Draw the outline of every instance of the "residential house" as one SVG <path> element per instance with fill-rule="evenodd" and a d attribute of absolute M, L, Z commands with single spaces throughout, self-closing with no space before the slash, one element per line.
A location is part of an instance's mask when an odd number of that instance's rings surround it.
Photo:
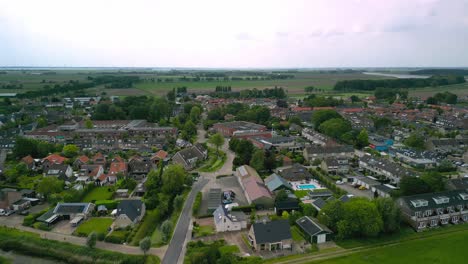
<path fill-rule="evenodd" d="M 140 200 L 121 200 L 117 208 L 116 218 L 113 225 L 116 229 L 123 228 L 128 226 L 132 226 L 137 223 L 141 221 L 145 214 L 146 207 L 144 203 Z"/>
<path fill-rule="evenodd" d="M 325 226 L 321 224 L 316 220 L 312 219 L 308 216 L 304 216 L 296 220 L 296 223 L 306 236 L 308 241 L 311 243 L 321 244 L 331 240 L 333 232 L 328 228 Z"/>
<path fill-rule="evenodd" d="M 312 178 L 312 174 L 309 172 L 307 168 L 299 164 L 295 163 L 291 167 L 287 168 L 279 169 L 278 172 L 279 175 L 286 180 L 291 182 L 308 180 Z"/>
<path fill-rule="evenodd" d="M 236 169 L 236 175 L 240 185 L 242 189 L 245 193 L 248 203 L 256 205 L 259 208 L 272 208 L 274 204 L 274 199 L 272 195 L 261 179 L 256 170 L 251 167 L 247 165 L 243 165 Z"/>
<path fill-rule="evenodd" d="M 32 156 L 30 155 L 27 156 L 22 158 L 21 161 L 21 162 L 25 164 L 29 170 L 34 170 L 36 166 L 35 167 L 35 162 Z"/>
<path fill-rule="evenodd" d="M 273 173 L 264 180 L 266 186 L 272 194 L 273 193 L 282 190 L 288 190 L 293 191 L 293 188 L 289 182 L 277 174 L 275 173 Z"/>
<path fill-rule="evenodd" d="M 0 190 L 0 209 L 7 209 L 11 208 L 14 203 L 22 199 L 22 194 L 15 189 L 8 188 L 4 188 Z"/>
<path fill-rule="evenodd" d="M 31 207 L 31 201 L 26 198 L 23 198 L 13 203 L 12 206 L 13 210 L 17 211 L 21 211 L 26 209 L 30 207 Z"/>
<path fill-rule="evenodd" d="M 279 201 L 275 201 L 275 205 L 274 209 L 275 213 L 279 216 L 281 216 L 284 211 L 291 213 L 294 211 L 299 211 L 300 209 L 300 207 L 299 202 L 297 198 L 288 198 L 285 200 Z"/>
<path fill-rule="evenodd" d="M 44 176 L 50 177 L 54 177 L 59 178 L 63 180 L 67 180 L 71 178 L 73 175 L 73 171 L 71 167 L 71 166 L 64 164 L 51 164 L 48 168 L 44 169 Z"/>
<path fill-rule="evenodd" d="M 128 166 L 124 159 L 118 156 L 116 156 L 116 157 L 112 159 L 109 169 L 108 174 L 109 175 L 117 177 L 119 174 L 123 176 L 127 176 L 128 170 Z"/>
<path fill-rule="evenodd" d="M 173 163 L 178 164 L 183 166 L 185 170 L 191 170 L 195 168 L 197 164 L 197 162 L 205 160 L 207 158 L 208 154 L 207 150 L 200 144 L 195 144 L 194 146 L 184 149 L 178 152 L 174 155 L 172 159 Z"/>
<path fill-rule="evenodd" d="M 420 194 L 402 197 L 397 200 L 397 203 L 401 209 L 402 214 L 405 220 L 417 231 L 421 231 L 429 228 L 433 228 L 448 225 L 449 223 L 456 224 L 468 222 L 468 190 L 453 190 L 444 192 Z"/>
<path fill-rule="evenodd" d="M 53 214 L 48 218 L 46 222 L 54 222 L 58 218 L 67 220 L 71 220 L 70 223 L 74 226 L 78 225 L 82 220 L 86 219 L 90 216 L 94 209 L 95 205 L 91 203 L 58 203 L 53 210 Z"/>
<path fill-rule="evenodd" d="M 98 165 L 100 165 L 104 167 L 106 166 L 106 159 L 104 155 L 100 152 L 98 152 L 92 159 L 93 164 Z"/>
<path fill-rule="evenodd" d="M 163 150 L 158 150 L 151 158 L 151 162 L 152 160 L 153 164 L 157 165 L 162 162 L 165 163 L 168 161 L 168 154 L 167 152 Z"/>
<path fill-rule="evenodd" d="M 305 159 L 311 163 L 315 160 L 317 159 L 322 160 L 330 157 L 351 159 L 354 155 L 354 150 L 352 146 L 330 146 L 326 145 L 328 146 L 316 146 L 306 147 L 303 152 L 304 156 Z"/>
<path fill-rule="evenodd" d="M 216 229 L 216 232 L 237 231 L 247 228 L 247 217 L 244 212 L 240 211 L 230 211 L 229 208 L 225 208 L 228 206 L 219 205 L 217 209 L 213 212 L 214 221 Z"/>
<path fill-rule="evenodd" d="M 267 128 L 265 126 L 257 124 L 244 121 L 232 121 L 234 122 L 217 123 L 213 125 L 213 129 L 217 132 L 222 134 L 223 136 L 227 137 L 231 137 L 237 134 L 250 133 L 254 133 L 267 131 Z"/>
<path fill-rule="evenodd" d="M 132 177 L 141 179 L 142 178 L 146 177 L 146 175 L 150 172 L 153 167 L 152 163 L 149 157 L 134 156 L 129 159 L 128 166 L 128 172 Z"/>
<path fill-rule="evenodd" d="M 75 161 L 73 163 L 73 167 L 79 169 L 81 168 L 81 166 L 85 165 L 89 163 L 90 163 L 90 159 L 85 155 L 80 155 L 82 156 L 77 157 Z"/>
<path fill-rule="evenodd" d="M 259 223 L 255 223 L 252 225 L 248 234 L 248 238 L 251 245 L 255 251 L 265 250 L 272 251 L 277 250 L 292 249 L 292 244 L 293 242 L 289 222 L 288 220 L 279 220 L 267 222 L 265 219 L 264 221 Z"/>
<path fill-rule="evenodd" d="M 411 171 L 389 160 L 381 158 L 373 157 L 369 155 L 365 155 L 359 158 L 359 167 L 370 172 L 375 175 L 379 175 L 388 179 L 394 184 L 398 184 L 401 178 L 405 176 L 413 176 L 416 174 Z"/>
<path fill-rule="evenodd" d="M 321 169 L 329 174 L 344 174 L 348 173 L 350 168 L 349 164 L 349 160 L 346 158 L 342 158 L 328 157 L 323 160 L 321 164 Z"/>
<path fill-rule="evenodd" d="M 51 165 L 56 164 L 60 164 L 64 163 L 68 159 L 57 154 L 52 154 L 42 159 L 42 166 L 44 170 L 48 169 Z"/>

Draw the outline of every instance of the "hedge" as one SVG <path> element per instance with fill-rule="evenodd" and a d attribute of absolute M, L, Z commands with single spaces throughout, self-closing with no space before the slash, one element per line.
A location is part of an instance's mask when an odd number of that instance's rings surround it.
<path fill-rule="evenodd" d="M 39 212 L 34 214 L 30 214 L 24 217 L 23 222 L 23 226 L 29 226 L 29 227 L 33 226 L 33 225 L 39 217 L 49 211 L 49 208 L 47 208 Z"/>
<path fill-rule="evenodd" d="M 248 205 L 246 206 L 242 206 L 234 207 L 233 206 L 232 211 L 242 211 L 248 213 L 249 213 L 256 208 L 255 205 Z"/>
<path fill-rule="evenodd" d="M 61 262 L 74 264 L 85 263 L 114 263 L 137 264 L 144 264 L 146 260 L 146 257 L 141 255 L 128 255 L 117 252 L 113 252 L 94 248 L 85 247 L 57 241 L 44 239 L 40 239 L 39 235 L 10 228 L 0 227 L 0 237 L 3 237 L 0 241 L 0 249 L 7 251 L 13 251 L 21 254 L 43 258 L 53 259 Z M 152 263 L 159 263 L 159 259 L 150 258 L 155 262 Z"/>
<path fill-rule="evenodd" d="M 115 230 L 104 239 L 106 242 L 118 244 L 122 244 L 127 241 L 128 238 L 130 234 L 130 231 L 126 230 Z"/>
<path fill-rule="evenodd" d="M 98 208 L 98 206 L 102 205 L 106 206 L 107 209 L 110 210 L 116 209 L 119 203 L 119 201 L 117 200 L 97 200 L 95 203 L 96 207 L 94 208 Z"/>
<path fill-rule="evenodd" d="M 193 216 L 197 216 L 200 209 L 201 204 L 202 200 L 202 192 L 198 192 L 195 199 L 193 206 L 192 213 Z"/>

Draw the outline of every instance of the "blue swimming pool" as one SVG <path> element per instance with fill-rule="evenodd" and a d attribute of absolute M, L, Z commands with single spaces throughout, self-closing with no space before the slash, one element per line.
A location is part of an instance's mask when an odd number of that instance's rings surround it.
<path fill-rule="evenodd" d="M 303 190 L 310 189 L 315 189 L 316 187 L 315 185 L 311 184 L 300 184 L 302 185 L 297 185 L 297 189 Z"/>

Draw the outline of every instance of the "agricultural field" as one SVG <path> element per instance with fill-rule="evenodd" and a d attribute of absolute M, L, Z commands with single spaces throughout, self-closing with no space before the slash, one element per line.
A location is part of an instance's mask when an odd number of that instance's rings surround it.
<path fill-rule="evenodd" d="M 309 263 L 338 264 L 344 264 L 351 263 L 356 264 L 379 263 L 379 264 L 394 263 L 464 263 L 468 255 L 465 251 L 468 246 L 468 230 L 460 231 L 422 239 L 411 240 L 395 245 L 379 247 L 362 252 L 343 257 L 330 259 L 323 261 L 311 262 Z"/>

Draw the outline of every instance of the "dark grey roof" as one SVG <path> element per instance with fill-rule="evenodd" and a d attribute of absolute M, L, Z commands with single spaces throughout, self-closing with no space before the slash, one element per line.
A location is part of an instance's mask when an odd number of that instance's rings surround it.
<path fill-rule="evenodd" d="M 403 200 L 411 210 L 418 211 L 422 211 L 430 209 L 445 208 L 449 206 L 464 205 L 468 202 L 468 190 L 454 190 L 442 192 L 421 194 L 410 196 L 405 196 L 400 198 Z"/>
<path fill-rule="evenodd" d="M 85 213 L 88 209 L 91 204 L 89 203 L 58 203 L 54 210 L 54 214 L 63 215 L 68 215 L 72 214 Z"/>
<path fill-rule="evenodd" d="M 391 188 L 385 185 L 377 185 L 372 187 L 380 191 L 385 193 L 390 194 L 390 192 L 394 190 L 394 189 Z"/>
<path fill-rule="evenodd" d="M 208 197 L 208 209 L 216 209 L 221 203 L 221 199 L 222 193 L 221 189 L 217 188 L 213 188 L 209 190 Z"/>
<path fill-rule="evenodd" d="M 296 181 L 301 180 L 308 179 L 312 178 L 312 176 L 310 172 L 309 172 L 307 168 L 299 164 L 293 164 L 292 167 L 280 170 L 279 173 L 282 177 L 289 181 Z"/>
<path fill-rule="evenodd" d="M 390 172 L 392 174 L 400 177 L 407 176 L 414 176 L 415 174 L 414 172 L 407 169 L 389 160 L 370 156 L 371 155 L 364 155 L 364 156 L 360 158 L 360 161 L 365 163 L 369 165 L 370 166 L 377 168 L 381 170 Z"/>
<path fill-rule="evenodd" d="M 125 214 L 131 221 L 135 221 L 134 220 L 141 215 L 142 211 L 143 202 L 140 200 L 121 200 L 117 208 L 117 215 Z"/>
<path fill-rule="evenodd" d="M 343 145 L 345 146 L 324 146 L 326 147 L 318 146 L 310 147 L 306 148 L 307 153 L 312 154 L 332 154 L 337 153 L 335 154 L 346 153 L 354 153 L 354 149 L 353 147 L 348 145 Z"/>
<path fill-rule="evenodd" d="M 281 187 L 285 187 L 286 189 L 293 190 L 292 186 L 283 178 L 275 173 L 264 179 L 265 184 L 270 191 L 271 192 L 275 191 L 281 188 Z"/>
<path fill-rule="evenodd" d="M 222 123 L 220 124 L 226 127 L 235 129 L 239 131 L 257 130 L 266 129 L 266 127 L 265 126 L 249 122 L 243 121 L 232 121 L 234 122 L 230 122 Z"/>
<path fill-rule="evenodd" d="M 299 201 L 296 199 L 286 199 L 288 200 L 281 201 L 277 201 L 275 204 L 275 208 L 279 210 L 286 210 L 299 209 Z"/>
<path fill-rule="evenodd" d="M 463 177 L 465 178 L 453 179 L 449 180 L 448 183 L 448 184 L 451 188 L 459 190 L 462 189 L 468 189 L 468 177 Z"/>
<path fill-rule="evenodd" d="M 326 201 L 321 198 L 318 198 L 312 202 L 312 205 L 318 209 L 318 210 L 323 208 L 326 204 Z"/>
<path fill-rule="evenodd" d="M 333 193 L 329 190 L 324 190 L 316 191 L 318 190 L 313 190 L 308 193 L 308 196 L 313 199 L 313 198 L 324 197 L 329 197 L 333 195 Z"/>
<path fill-rule="evenodd" d="M 283 240 L 292 239 L 289 222 L 288 220 L 277 220 L 269 222 L 262 223 L 253 223 L 253 230 L 257 244 L 269 243 L 278 242 Z"/>
<path fill-rule="evenodd" d="M 327 234 L 331 234 L 333 232 L 325 226 L 317 222 L 319 221 L 315 221 L 307 216 L 304 216 L 295 221 L 301 229 L 310 236 L 318 235 L 323 233 Z"/>

